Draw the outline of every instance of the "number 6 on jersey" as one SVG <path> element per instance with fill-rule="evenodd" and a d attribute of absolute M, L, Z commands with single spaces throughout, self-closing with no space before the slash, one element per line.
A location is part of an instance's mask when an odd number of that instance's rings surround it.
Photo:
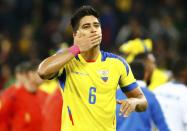
<path fill-rule="evenodd" d="M 95 104 L 96 100 L 96 93 L 95 95 L 96 91 L 96 88 L 94 87 L 90 87 L 89 92 L 89 103 L 91 104 Z"/>

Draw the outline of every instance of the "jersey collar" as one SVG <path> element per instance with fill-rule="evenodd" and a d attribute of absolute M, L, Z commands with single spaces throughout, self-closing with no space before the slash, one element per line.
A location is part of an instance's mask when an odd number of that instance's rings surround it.
<path fill-rule="evenodd" d="M 79 60 L 83 63 L 94 63 L 101 62 L 102 55 L 101 52 L 100 52 L 95 62 L 89 62 L 85 61 L 85 60 L 80 53 L 79 55 L 78 53 L 78 56 Z"/>

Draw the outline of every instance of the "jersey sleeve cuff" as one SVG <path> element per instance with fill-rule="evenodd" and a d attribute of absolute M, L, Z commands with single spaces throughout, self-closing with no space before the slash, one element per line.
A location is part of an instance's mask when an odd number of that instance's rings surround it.
<path fill-rule="evenodd" d="M 121 90 L 124 92 L 128 92 L 138 87 L 138 86 L 137 82 L 135 82 L 127 86 L 121 87 Z"/>

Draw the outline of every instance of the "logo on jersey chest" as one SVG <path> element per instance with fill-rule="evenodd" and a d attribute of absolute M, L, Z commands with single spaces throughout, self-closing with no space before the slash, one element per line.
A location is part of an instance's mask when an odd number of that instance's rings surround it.
<path fill-rule="evenodd" d="M 101 79 L 105 82 L 109 81 L 108 80 L 109 75 L 109 71 L 107 70 L 99 70 L 98 72 L 100 76 Z"/>

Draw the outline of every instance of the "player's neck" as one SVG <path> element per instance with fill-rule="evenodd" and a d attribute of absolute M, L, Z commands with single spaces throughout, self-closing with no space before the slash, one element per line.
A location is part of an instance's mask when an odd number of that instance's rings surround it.
<path fill-rule="evenodd" d="M 88 61 L 86 60 L 96 60 L 99 55 L 100 51 L 100 47 L 98 46 L 95 47 L 90 50 L 86 52 L 82 53 L 81 54 L 84 59 L 84 60 Z"/>
<path fill-rule="evenodd" d="M 37 91 L 37 87 L 38 85 L 34 83 L 30 82 L 26 82 L 25 84 L 25 88 L 28 92 L 33 93 L 35 93 Z"/>
<path fill-rule="evenodd" d="M 17 81 L 15 84 L 15 87 L 18 88 L 22 87 L 24 84 L 21 82 Z"/>

